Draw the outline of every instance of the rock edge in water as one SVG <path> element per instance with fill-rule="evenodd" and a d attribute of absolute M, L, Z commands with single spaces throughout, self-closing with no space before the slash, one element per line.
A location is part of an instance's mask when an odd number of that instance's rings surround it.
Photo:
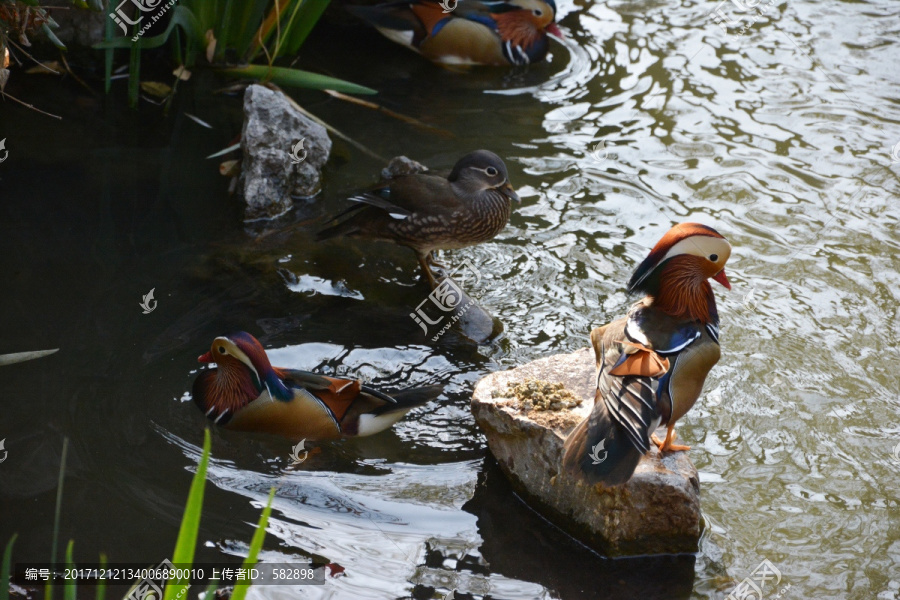
<path fill-rule="evenodd" d="M 591 484 L 559 471 L 565 436 L 592 410 L 594 394 L 595 366 L 592 350 L 585 349 L 569 354 L 546 357 L 511 370 L 493 373 L 480 380 L 474 391 L 471 406 L 476 421 L 486 435 L 489 448 L 515 489 L 531 507 L 557 526 L 596 551 L 611 557 L 696 552 L 702 530 L 698 474 L 686 452 L 667 453 L 662 458 L 655 447 L 643 457 L 631 479 L 623 486 L 609 487 Z M 560 382 L 582 400 L 581 405 L 573 409 L 519 412 L 517 400 L 508 397 L 506 386 L 527 379 Z"/>

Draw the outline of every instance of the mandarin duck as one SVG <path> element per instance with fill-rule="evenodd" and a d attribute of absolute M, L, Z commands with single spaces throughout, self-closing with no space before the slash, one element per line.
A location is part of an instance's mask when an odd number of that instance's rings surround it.
<path fill-rule="evenodd" d="M 234 430 L 272 433 L 293 439 L 324 440 L 372 435 L 389 428 L 410 410 L 436 397 L 441 392 L 438 385 L 400 391 L 389 396 L 352 379 L 329 377 L 311 372 L 273 367 L 259 341 L 247 332 L 240 333 L 215 338 L 209 351 L 198 358 L 200 363 L 216 363 L 217 368 L 204 371 L 195 379 L 192 393 L 195 404 L 215 423 Z"/>
<path fill-rule="evenodd" d="M 419 53 L 433 62 L 446 65 L 489 65 L 493 66 L 526 65 L 544 60 L 549 50 L 548 33 L 562 39 L 563 35 L 555 23 L 556 7 L 554 0 L 446 0 L 443 4 L 433 0 L 402 0 L 374 6 L 350 6 L 351 11 L 368 22 L 387 38 Z"/>
<path fill-rule="evenodd" d="M 674 445 L 676 423 L 697 401 L 708 373 L 720 358 L 718 315 L 709 277 L 731 290 L 724 268 L 731 252 L 730 244 L 715 229 L 696 223 L 684 223 L 675 226 L 666 233 L 632 275 L 627 288 L 629 293 L 641 292 L 646 296 L 628 309 L 626 316 L 592 331 L 590 337 L 597 363 L 597 385 L 592 413 L 569 434 L 564 445 L 563 468 L 573 475 L 581 474 L 594 484 L 617 485 L 629 480 L 652 440 L 661 452 L 687 450 L 689 446 Z M 659 425 L 667 428 L 666 440 L 660 441 L 653 433 Z"/>
<path fill-rule="evenodd" d="M 394 177 L 388 184 L 351 198 L 357 204 L 333 219 L 340 222 L 317 233 L 318 241 L 340 236 L 351 236 L 380 241 L 386 241 L 409 247 L 415 252 L 422 271 L 433 289 L 438 286 L 430 266 L 433 262 L 432 252 L 437 249 L 457 249 L 487 241 L 495 237 L 507 224 L 511 211 L 511 200 L 520 201 L 509 181 L 505 163 L 495 154 L 484 149 L 466 155 L 458 161 L 447 178 L 419 172 Z"/>

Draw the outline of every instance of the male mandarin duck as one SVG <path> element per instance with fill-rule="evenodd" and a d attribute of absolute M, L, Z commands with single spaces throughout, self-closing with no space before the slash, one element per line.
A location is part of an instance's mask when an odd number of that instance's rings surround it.
<path fill-rule="evenodd" d="M 525 65 L 545 60 L 549 47 L 548 33 L 562 39 L 562 34 L 554 21 L 557 12 L 554 0 L 459 0 L 446 0 L 444 5 L 434 0 L 401 0 L 373 6 L 356 6 L 349 9 L 374 26 L 387 38 L 420 53 L 433 62 L 448 65 Z"/>
<path fill-rule="evenodd" d="M 466 155 L 458 161 L 447 178 L 420 172 L 396 176 L 386 185 L 351 198 L 357 204 L 335 218 L 338 223 L 318 233 L 317 239 L 322 240 L 344 235 L 391 242 L 408 247 L 415 251 L 423 272 L 433 289 L 438 285 L 429 265 L 433 263 L 432 251 L 436 249 L 457 249 L 487 241 L 496 236 L 507 224 L 511 211 L 511 200 L 520 201 L 509 181 L 505 163 L 495 154 L 484 149 Z"/>
<path fill-rule="evenodd" d="M 615 486 L 629 480 L 652 439 L 661 452 L 686 450 L 690 447 L 674 444 L 676 423 L 697 401 L 708 373 L 720 358 L 718 315 L 709 277 L 731 290 L 724 268 L 731 252 L 730 244 L 715 229 L 696 223 L 682 223 L 669 230 L 635 271 L 628 284 L 628 293 L 641 292 L 646 296 L 630 308 L 626 316 L 592 331 L 590 336 L 598 367 L 595 401 L 591 414 L 570 433 L 564 445 L 563 467 L 572 474 L 582 473 L 589 481 Z M 662 442 L 652 433 L 661 425 L 667 427 L 667 437 Z M 591 452 L 599 445 L 607 453 L 603 460 Z"/>
<path fill-rule="evenodd" d="M 229 429 L 271 433 L 294 439 L 324 440 L 372 435 L 389 428 L 410 410 L 436 397 L 441 389 L 437 386 L 404 390 L 389 396 L 351 379 L 329 377 L 311 372 L 273 367 L 259 341 L 248 333 L 241 333 L 215 338 L 209 351 L 198 358 L 200 363 L 216 363 L 217 368 L 204 371 L 196 378 L 193 387 L 193 400 L 209 419 Z"/>

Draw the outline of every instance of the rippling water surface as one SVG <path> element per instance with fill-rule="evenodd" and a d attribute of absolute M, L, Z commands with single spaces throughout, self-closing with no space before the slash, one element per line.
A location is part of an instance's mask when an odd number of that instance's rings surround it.
<path fill-rule="evenodd" d="M 363 440 L 326 444 L 299 467 L 290 467 L 290 443 L 216 430 L 198 560 L 240 559 L 270 485 L 279 487 L 263 559 L 339 564 L 345 572 L 318 587 L 252 589 L 253 598 L 441 598 L 455 588 L 458 598 L 723 598 L 766 559 L 781 573 L 778 587 L 769 582 L 766 597 L 836 599 L 900 599 L 898 332 L 900 145 L 900 7 L 893 1 L 761 0 L 754 23 L 730 2 L 559 3 L 566 44 L 555 44 L 549 63 L 512 71 L 446 72 L 356 26 L 334 25 L 313 37 L 299 63 L 379 89 L 379 103 L 453 134 L 445 137 L 312 92 L 295 94 L 305 106 L 381 156 L 407 155 L 446 170 L 465 152 L 482 146 L 502 154 L 524 201 L 494 242 L 442 255 L 450 265 L 469 259 L 483 275 L 469 292 L 506 328 L 501 339 L 480 348 L 452 331 L 432 343 L 407 316 L 426 294 L 410 251 L 360 241 L 313 243 L 311 235 L 349 192 L 371 183 L 383 164 L 338 141 L 322 194 L 279 223 L 246 231 L 209 154 L 229 144 L 242 123 L 239 99 L 209 94 L 221 84 L 202 72 L 182 91 L 168 119 L 147 104 L 133 114 L 120 98 L 104 103 L 70 82 L 12 79 L 7 92 L 61 99 L 61 124 L 6 104 L 0 126 L 11 158 L 0 166 L 0 245 L 4 275 L 2 353 L 59 346 L 56 356 L 3 369 L 1 434 L 10 456 L 0 467 L 1 540 L 18 531 L 18 560 L 47 557 L 62 437 L 71 438 L 61 537 L 76 539 L 76 557 L 92 561 L 101 550 L 113 561 L 157 563 L 171 553 L 205 421 L 187 395 L 201 354 L 215 336 L 242 328 L 262 339 L 276 365 L 352 373 L 393 388 L 436 380 L 447 385 L 438 401 L 415 411 L 391 432 Z M 586 346 L 588 331 L 621 313 L 630 304 L 623 287 L 632 269 L 666 229 L 684 219 L 713 224 L 735 247 L 729 266 L 733 292 L 717 287 L 724 355 L 707 382 L 705 394 L 679 429 L 701 474 L 706 532 L 697 556 L 606 562 L 564 537 L 523 506 L 503 481 L 467 408 L 473 384 L 487 372 Z M 143 316 L 137 302 L 153 287 L 158 309 Z M 718 7 L 737 26 L 724 29 L 709 15 Z M 183 117 L 186 111 L 214 124 L 212 132 Z"/>

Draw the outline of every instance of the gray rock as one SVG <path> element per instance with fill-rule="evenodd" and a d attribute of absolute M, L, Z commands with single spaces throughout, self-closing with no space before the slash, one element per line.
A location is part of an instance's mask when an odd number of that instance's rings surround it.
<path fill-rule="evenodd" d="M 655 447 L 643 457 L 631 479 L 622 486 L 606 487 L 601 484 L 592 485 L 559 470 L 565 436 L 590 412 L 593 405 L 595 365 L 592 350 L 584 349 L 570 354 L 547 357 L 508 371 L 494 373 L 482 379 L 474 390 L 471 408 L 477 422 L 486 435 L 489 448 L 515 489 L 535 510 L 580 541 L 607 556 L 624 556 L 696 552 L 702 530 L 698 473 L 685 452 L 668 453 L 662 458 Z M 519 412 L 517 399 L 507 397 L 507 384 L 531 378 L 562 383 L 582 400 L 581 406 L 568 410 Z"/>
<path fill-rule="evenodd" d="M 428 172 L 429 170 L 426 166 L 405 156 L 399 156 L 391 159 L 387 167 L 384 168 L 381 173 L 383 179 L 388 180 L 403 176 Z"/>
<path fill-rule="evenodd" d="M 308 118 L 291 105 L 285 95 L 256 84 L 247 87 L 244 98 L 244 121 L 241 143 L 243 157 L 238 188 L 246 204 L 245 221 L 276 218 L 289 210 L 293 204 L 293 196 L 311 197 L 321 189 L 321 169 L 327 161 L 332 145 L 325 128 Z M 302 140 L 302 148 L 297 148 L 296 156 L 303 159 L 298 163 L 293 160 L 292 149 Z"/>

